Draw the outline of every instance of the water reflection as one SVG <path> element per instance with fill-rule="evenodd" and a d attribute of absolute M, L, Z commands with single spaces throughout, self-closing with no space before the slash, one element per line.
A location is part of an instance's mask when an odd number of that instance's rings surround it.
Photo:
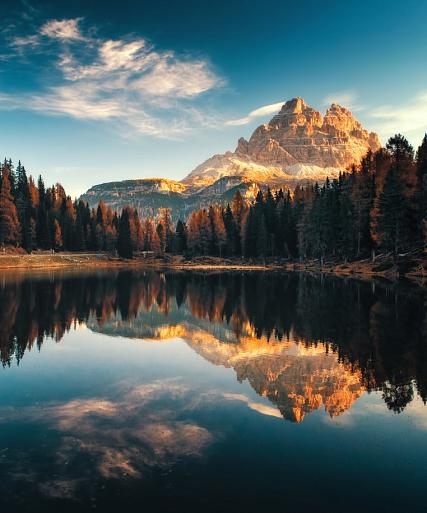
<path fill-rule="evenodd" d="M 66 332 L 81 324 L 106 335 L 157 341 L 178 337 L 184 339 L 193 350 L 214 365 L 233 368 L 239 381 L 248 381 L 256 393 L 267 398 L 284 418 L 294 422 L 301 422 L 307 414 L 322 407 L 334 418 L 347 410 L 365 391 L 380 390 L 389 409 L 399 414 L 418 394 L 425 403 L 427 396 L 426 289 L 405 285 L 359 283 L 355 281 L 293 274 L 234 273 L 224 274 L 137 272 L 121 272 L 75 275 L 55 273 L 47 277 L 3 276 L 0 288 L 0 339 L 1 361 L 5 367 L 19 361 L 36 345 L 40 350 L 46 337 L 60 341 Z M 196 427 L 178 424 L 164 426 L 165 443 L 175 443 L 180 449 L 197 452 L 210 438 Z M 105 417 L 125 417 L 129 403 L 119 404 L 102 403 L 70 405 L 71 418 L 64 410 L 50 414 L 62 422 L 78 421 L 78 412 L 97 407 Z M 122 461 L 118 454 L 103 453 L 105 473 L 117 471 L 107 461 Z M 134 438 L 152 438 L 146 428 L 128 434 Z M 190 439 L 198 441 L 192 450 L 185 441 Z M 127 472 L 141 472 L 130 462 Z M 228 399 L 239 400 L 238 396 L 229 395 Z M 129 454 L 124 461 L 131 461 Z"/>

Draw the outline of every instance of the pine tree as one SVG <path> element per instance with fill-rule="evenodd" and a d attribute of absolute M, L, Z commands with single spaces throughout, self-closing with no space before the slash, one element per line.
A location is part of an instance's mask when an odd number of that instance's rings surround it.
<path fill-rule="evenodd" d="M 287 218 L 286 223 L 281 223 L 281 227 L 285 226 L 284 233 L 284 237 L 285 249 L 287 253 L 287 256 L 293 257 L 297 257 L 297 227 L 298 211 L 299 207 L 298 204 L 293 204 L 289 189 L 284 197 L 285 203 L 284 207 L 287 212 L 285 217 Z"/>
<path fill-rule="evenodd" d="M 265 212 L 265 205 L 263 195 L 261 191 L 259 191 L 256 196 L 255 200 L 254 209 L 253 221 L 254 225 L 255 249 L 255 256 L 257 257 L 261 256 L 265 257 L 267 253 L 268 237 L 266 225 Z"/>
<path fill-rule="evenodd" d="M 63 245 L 62 237 L 62 233 L 59 221 L 56 219 L 54 219 L 53 224 L 53 234 L 52 238 L 53 244 L 53 250 L 58 251 L 62 249 Z"/>
<path fill-rule="evenodd" d="M 415 197 L 417 217 L 417 238 L 421 244 L 427 245 L 427 133 L 423 139 L 422 143 L 418 149 L 416 161 L 417 165 L 417 179 Z"/>
<path fill-rule="evenodd" d="M 77 251 L 82 251 L 86 249 L 86 243 L 84 229 L 84 221 L 83 221 L 81 209 L 79 204 L 75 204 L 76 215 L 75 228 L 75 239 L 74 243 L 75 243 L 74 249 Z"/>
<path fill-rule="evenodd" d="M 233 215 L 234 223 L 234 233 L 233 237 L 234 241 L 233 253 L 238 256 L 242 256 L 242 234 L 246 216 L 247 214 L 247 208 L 244 200 L 239 190 L 237 190 L 234 196 L 232 203 L 231 210 Z"/>
<path fill-rule="evenodd" d="M 352 255 L 354 248 L 354 213 L 349 190 L 346 189 L 341 191 L 339 201 L 340 207 L 338 219 L 339 219 L 338 230 L 338 243 L 340 253 L 345 262 L 348 258 L 348 257 Z"/>
<path fill-rule="evenodd" d="M 224 223 L 223 214 L 223 209 L 218 207 L 214 209 L 214 223 L 216 235 L 217 245 L 218 243 L 219 256 L 222 257 L 224 253 L 227 238 L 226 231 Z"/>
<path fill-rule="evenodd" d="M 160 244 L 161 252 L 164 252 L 166 245 L 166 239 L 164 231 L 164 227 L 162 223 L 159 222 L 157 225 L 156 230 L 159 240 Z"/>
<path fill-rule="evenodd" d="M 391 156 L 389 152 L 382 148 L 373 154 L 373 167 L 372 180 L 373 198 L 372 207 L 369 214 L 370 220 L 369 219 L 370 227 L 370 237 L 372 245 L 372 256 L 374 256 L 376 250 L 380 244 L 380 236 L 378 228 L 379 210 L 379 203 L 381 194 L 384 186 L 384 182 L 391 165 Z"/>
<path fill-rule="evenodd" d="M 226 234 L 226 252 L 228 256 L 232 256 L 236 254 L 235 250 L 236 246 L 236 229 L 233 214 L 229 204 L 227 206 L 224 212 L 223 217 Z"/>
<path fill-rule="evenodd" d="M 372 247 L 372 243 L 370 229 L 370 212 L 373 206 L 374 194 L 372 174 L 373 164 L 373 155 L 371 151 L 368 152 L 361 162 L 360 171 L 355 180 L 351 193 L 351 199 L 353 206 L 356 242 L 356 256 L 360 256 L 365 251 L 370 251 Z"/>
<path fill-rule="evenodd" d="M 16 171 L 17 180 L 16 189 L 16 204 L 21 230 L 21 245 L 26 251 L 31 252 L 33 245 L 31 223 L 31 219 L 32 205 L 29 184 L 25 169 L 19 161 Z"/>
<path fill-rule="evenodd" d="M 76 213 L 74 208 L 74 204 L 69 196 L 62 199 L 60 211 L 60 223 L 62 234 L 63 245 L 66 250 L 71 251 L 75 250 L 75 227 Z"/>
<path fill-rule="evenodd" d="M 200 255 L 208 255 L 211 242 L 211 227 L 209 218 L 208 213 L 205 208 L 199 211 L 199 235 Z"/>
<path fill-rule="evenodd" d="M 133 251 L 132 246 L 130 225 L 129 212 L 129 208 L 123 208 L 120 218 L 117 246 L 118 255 L 122 258 L 130 259 L 133 258 Z"/>
<path fill-rule="evenodd" d="M 257 256 L 257 234 L 255 216 L 254 208 L 252 205 L 250 208 L 245 226 L 244 241 L 244 255 L 248 258 Z"/>
<path fill-rule="evenodd" d="M 306 235 L 308 243 L 308 248 L 311 255 L 323 262 L 326 250 L 326 239 L 325 234 L 326 230 L 325 221 L 325 203 L 324 199 L 325 195 L 325 189 L 321 191 L 317 183 L 314 185 L 314 198 L 308 216 L 307 234 Z"/>
<path fill-rule="evenodd" d="M 10 178 L 10 171 L 8 166 L 2 168 L 2 175 L 0 195 L 0 244 L 3 245 L 11 244 L 16 245 L 18 241 L 20 228 L 17 212 L 11 191 Z"/>
<path fill-rule="evenodd" d="M 106 250 L 106 238 L 107 216 L 107 207 L 103 201 L 101 200 L 98 204 L 96 211 L 96 228 L 97 244 L 98 248 L 102 250 Z"/>
<path fill-rule="evenodd" d="M 400 134 L 397 134 L 388 140 L 386 147 L 392 157 L 394 162 L 395 168 L 398 174 L 404 172 L 407 167 L 412 161 L 414 153 L 413 147 L 409 143 L 405 137 Z"/>
<path fill-rule="evenodd" d="M 270 250 L 270 245 L 268 241 L 269 234 L 267 232 L 264 212 L 258 212 L 255 208 L 255 222 L 256 244 L 256 257 L 265 257 Z"/>
<path fill-rule="evenodd" d="M 264 212 L 265 224 L 265 234 L 267 246 L 264 251 L 272 256 L 274 255 L 276 251 L 275 244 L 276 234 L 278 226 L 276 203 L 274 198 L 271 192 L 270 188 L 268 188 L 265 200 Z"/>
<path fill-rule="evenodd" d="M 184 254 L 187 249 L 187 242 L 186 231 L 184 223 L 180 219 L 177 221 L 174 240 L 174 252 L 178 254 Z"/>
<path fill-rule="evenodd" d="M 215 215 L 215 209 L 211 204 L 208 211 L 208 215 L 210 227 L 209 242 L 209 248 L 208 250 L 210 255 L 215 255 L 215 256 L 219 255 L 219 246 L 218 242 L 216 222 Z"/>
<path fill-rule="evenodd" d="M 2 171 L 3 170 L 7 169 L 9 177 L 10 189 L 11 193 L 14 198 L 16 197 L 16 178 L 13 164 L 11 159 L 7 160 L 5 157 L 2 167 Z"/>
<path fill-rule="evenodd" d="M 386 178 L 383 189 L 379 199 L 378 229 L 380 236 L 381 245 L 386 249 L 391 250 L 395 256 L 402 246 L 404 236 L 403 232 L 405 216 L 405 204 L 406 200 L 404 195 L 402 182 L 397 172 L 396 168 L 392 167 Z"/>
<path fill-rule="evenodd" d="M 90 218 L 89 220 L 87 241 L 88 248 L 92 251 L 97 251 L 100 249 L 98 243 L 99 245 L 99 238 L 97 232 L 96 215 L 93 208 L 90 213 Z M 119 226 L 120 228 L 120 221 Z"/>

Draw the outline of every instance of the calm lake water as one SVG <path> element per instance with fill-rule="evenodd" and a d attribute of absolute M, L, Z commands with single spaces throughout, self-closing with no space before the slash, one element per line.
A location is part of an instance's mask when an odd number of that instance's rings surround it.
<path fill-rule="evenodd" d="M 302 512 L 425 512 L 427 508 L 427 290 L 406 284 L 394 285 L 281 273 L 216 273 L 109 272 L 79 274 L 62 272 L 38 275 L 0 275 L 0 348 L 3 367 L 0 371 L 0 508 L 2 512 L 134 511 L 189 512 L 283 511 Z"/>

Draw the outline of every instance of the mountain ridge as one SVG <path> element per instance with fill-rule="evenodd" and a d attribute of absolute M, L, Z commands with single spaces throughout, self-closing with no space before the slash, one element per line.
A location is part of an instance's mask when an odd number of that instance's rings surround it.
<path fill-rule="evenodd" d="M 116 181 L 95 185 L 80 197 L 94 207 L 101 200 L 119 210 L 126 205 L 132 205 L 145 215 L 154 215 L 159 208 L 171 208 L 175 218 L 187 216 L 192 210 L 213 202 L 224 202 L 228 197 L 226 193 L 232 189 L 239 189 L 244 196 L 251 197 L 260 189 L 267 187 L 289 189 L 298 184 L 317 181 L 322 183 L 327 177 L 334 178 L 354 164 L 358 164 L 368 150 L 375 151 L 381 147 L 378 135 L 365 129 L 349 110 L 333 102 L 324 115 L 307 104 L 302 98 L 297 97 L 285 102 L 278 113 L 268 122 L 257 127 L 248 140 L 240 138 L 234 151 L 213 155 L 194 169 L 180 181 L 161 178 L 152 178 Z"/>

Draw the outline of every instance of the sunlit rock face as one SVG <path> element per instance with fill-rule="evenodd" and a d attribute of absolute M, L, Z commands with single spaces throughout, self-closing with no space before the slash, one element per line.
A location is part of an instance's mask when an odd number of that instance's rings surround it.
<path fill-rule="evenodd" d="M 377 134 L 368 132 L 348 109 L 333 103 L 324 115 L 309 106 L 300 98 L 295 98 L 284 103 L 278 114 L 273 117 L 269 123 L 259 126 L 253 133 L 248 141 L 243 138 L 239 139 L 236 150 L 222 155 L 216 155 L 199 166 L 182 181 L 189 186 L 205 186 L 228 174 L 247 176 L 256 181 L 266 180 L 273 182 L 281 181 L 290 182 L 296 177 L 300 179 L 324 179 L 328 176 L 332 177 L 358 163 L 363 156 L 369 149 L 375 151 L 381 147 Z"/>

